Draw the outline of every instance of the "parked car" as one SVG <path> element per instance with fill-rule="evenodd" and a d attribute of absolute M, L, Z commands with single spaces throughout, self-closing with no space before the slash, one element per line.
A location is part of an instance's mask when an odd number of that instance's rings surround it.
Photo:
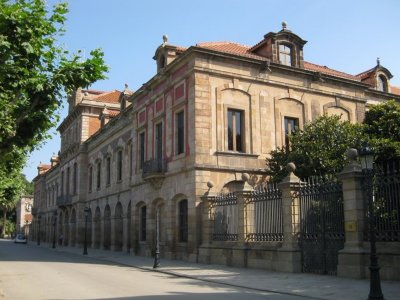
<path fill-rule="evenodd" d="M 27 239 L 25 235 L 23 234 L 17 234 L 14 241 L 16 243 L 21 243 L 25 244 L 27 243 Z"/>

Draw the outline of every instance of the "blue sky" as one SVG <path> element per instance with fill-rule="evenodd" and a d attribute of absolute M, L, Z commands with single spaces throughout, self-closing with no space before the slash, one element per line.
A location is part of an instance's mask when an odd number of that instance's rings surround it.
<path fill-rule="evenodd" d="M 332 1 L 318 0 L 250 0 L 205 0 L 199 1 L 177 0 L 172 1 L 156 0 L 139 1 L 131 0 L 70 0 L 68 18 L 65 35 L 59 41 L 70 51 L 84 50 L 86 54 L 95 48 L 102 48 L 105 54 L 105 60 L 110 69 L 107 80 L 96 82 L 90 88 L 101 90 L 123 89 L 126 82 L 133 91 L 137 89 L 155 74 L 156 64 L 152 58 L 156 49 L 162 42 L 162 36 L 167 33 L 170 44 L 188 47 L 197 43 L 211 41 L 231 41 L 250 46 L 262 40 L 263 35 L 271 31 L 276 32 L 280 30 L 282 21 L 286 21 L 289 29 L 309 42 L 304 46 L 304 58 L 308 61 L 352 74 L 358 74 L 376 65 L 376 58 L 380 57 L 382 65 L 389 69 L 394 76 L 391 81 L 392 85 L 400 86 L 400 60 L 399 56 L 400 42 L 399 34 L 400 22 L 400 0 L 336 0 Z M 29 181 L 37 175 L 37 166 L 40 162 L 48 163 L 52 154 L 59 151 L 60 141 L 54 130 L 53 138 L 45 143 L 42 147 L 31 154 L 24 173 Z M 65 108 L 59 112 L 62 119 L 66 114 Z M 48 0 L 50 6 L 60 1 Z"/>

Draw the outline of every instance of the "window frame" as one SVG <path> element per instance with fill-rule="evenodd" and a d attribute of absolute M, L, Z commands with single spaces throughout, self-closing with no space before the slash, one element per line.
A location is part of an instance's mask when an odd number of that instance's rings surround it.
<path fill-rule="evenodd" d="M 245 136 L 245 111 L 240 109 L 232 108 L 228 108 L 227 111 L 227 150 L 235 152 L 244 153 L 246 152 L 245 141 L 246 143 Z M 240 116 L 240 141 L 238 144 L 237 136 L 232 133 L 237 131 L 237 116 Z M 231 133 L 230 136 L 230 129 L 232 126 Z M 229 116 L 232 114 L 232 117 Z M 237 146 L 240 145 L 240 147 Z"/>
<path fill-rule="evenodd" d="M 111 157 L 109 154 L 106 158 L 106 186 L 109 186 L 111 183 Z"/>
<path fill-rule="evenodd" d="M 146 131 L 140 131 L 138 135 L 138 154 L 139 170 L 142 170 L 144 166 L 144 163 L 146 159 L 145 152 L 146 154 Z"/>
<path fill-rule="evenodd" d="M 280 64 L 288 66 L 293 66 L 294 61 L 293 60 L 293 46 L 290 45 L 285 43 L 281 43 L 279 44 L 278 45 L 278 57 Z M 283 49 L 280 48 L 283 47 Z M 289 58 L 289 60 L 286 59 Z"/>
<path fill-rule="evenodd" d="M 102 165 L 101 161 L 98 161 L 97 164 L 97 171 L 96 182 L 96 186 L 97 190 L 100 190 L 101 188 L 101 165 Z"/>
<path fill-rule="evenodd" d="M 183 109 L 178 111 L 175 114 L 175 129 L 176 127 L 175 134 L 175 145 L 176 147 L 175 152 L 176 157 L 185 153 L 185 110 Z"/>
<path fill-rule="evenodd" d="M 89 171 L 88 178 L 89 183 L 88 186 L 88 192 L 90 193 L 92 192 L 93 184 L 93 166 L 91 165 L 89 165 L 89 168 L 88 173 Z"/>
<path fill-rule="evenodd" d="M 122 149 L 118 149 L 117 152 L 117 182 L 122 181 L 122 179 L 123 157 L 122 158 L 123 153 Z"/>
<path fill-rule="evenodd" d="M 283 123 L 284 121 L 284 137 L 285 145 L 284 145 L 287 151 L 290 150 L 290 142 L 289 137 L 297 130 L 299 130 L 300 126 L 300 119 L 295 117 L 288 116 L 284 116 Z M 294 128 L 292 128 L 292 123 L 294 124 Z M 291 132 L 288 131 L 291 130 Z"/>

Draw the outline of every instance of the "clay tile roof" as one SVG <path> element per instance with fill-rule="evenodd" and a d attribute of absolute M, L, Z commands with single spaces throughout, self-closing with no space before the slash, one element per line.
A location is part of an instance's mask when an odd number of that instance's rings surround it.
<path fill-rule="evenodd" d="M 86 89 L 87 90 L 82 90 L 82 93 L 85 93 L 86 92 L 90 94 L 94 94 L 97 95 L 105 93 L 105 91 L 96 90 L 92 90 Z"/>
<path fill-rule="evenodd" d="M 266 60 L 263 57 L 252 53 L 249 51 L 249 47 L 237 43 L 227 42 L 206 42 L 204 43 L 200 43 L 196 45 L 197 47 L 204 48 L 216 51 L 234 54 L 246 57 L 253 58 L 261 60 Z"/>
<path fill-rule="evenodd" d="M 112 110 L 108 110 L 109 115 L 110 117 L 114 117 L 118 115 L 120 112 L 121 111 Z"/>
<path fill-rule="evenodd" d="M 366 78 L 370 77 L 371 73 L 376 70 L 374 69 L 376 68 L 371 68 L 373 69 L 368 70 L 356 75 L 358 77 L 362 80 L 366 79 Z"/>
<path fill-rule="evenodd" d="M 391 93 L 393 94 L 400 95 L 400 87 L 392 86 L 391 87 Z"/>
<path fill-rule="evenodd" d="M 119 103 L 119 100 L 121 92 L 117 90 L 113 90 L 115 91 L 105 92 L 104 92 L 98 96 L 93 98 L 92 100 L 99 102 L 115 103 Z"/>
<path fill-rule="evenodd" d="M 304 68 L 308 70 L 313 71 L 320 72 L 325 74 L 343 78 L 345 78 L 353 80 L 360 81 L 360 77 L 349 74 L 332 69 L 329 68 L 325 66 L 322 66 L 308 62 L 304 61 Z"/>

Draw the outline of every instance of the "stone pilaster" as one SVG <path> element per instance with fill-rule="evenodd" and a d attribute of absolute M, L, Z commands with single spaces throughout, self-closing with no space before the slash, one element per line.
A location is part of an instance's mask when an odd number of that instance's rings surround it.
<path fill-rule="evenodd" d="M 298 193 L 300 185 L 300 179 L 294 174 L 295 166 L 293 163 L 289 163 L 287 167 L 289 174 L 278 186 L 282 193 L 283 229 L 283 242 L 281 247 L 278 252 L 278 259 L 276 263 L 275 269 L 285 272 L 301 272 L 301 254 L 298 245 L 298 233 L 300 230 L 300 207 Z"/>
<path fill-rule="evenodd" d="M 338 272 L 338 276 L 356 278 L 365 278 L 366 274 L 365 275 L 366 268 L 364 267 L 367 263 L 368 257 L 366 250 L 363 246 L 363 237 L 367 220 L 365 216 L 365 202 L 363 198 L 362 177 L 361 165 L 356 161 L 357 153 L 356 149 L 350 149 L 347 154 L 350 160 L 350 162 L 338 176 L 342 182 L 343 186 L 344 212 L 345 232 L 345 248 L 339 252 Z"/>

